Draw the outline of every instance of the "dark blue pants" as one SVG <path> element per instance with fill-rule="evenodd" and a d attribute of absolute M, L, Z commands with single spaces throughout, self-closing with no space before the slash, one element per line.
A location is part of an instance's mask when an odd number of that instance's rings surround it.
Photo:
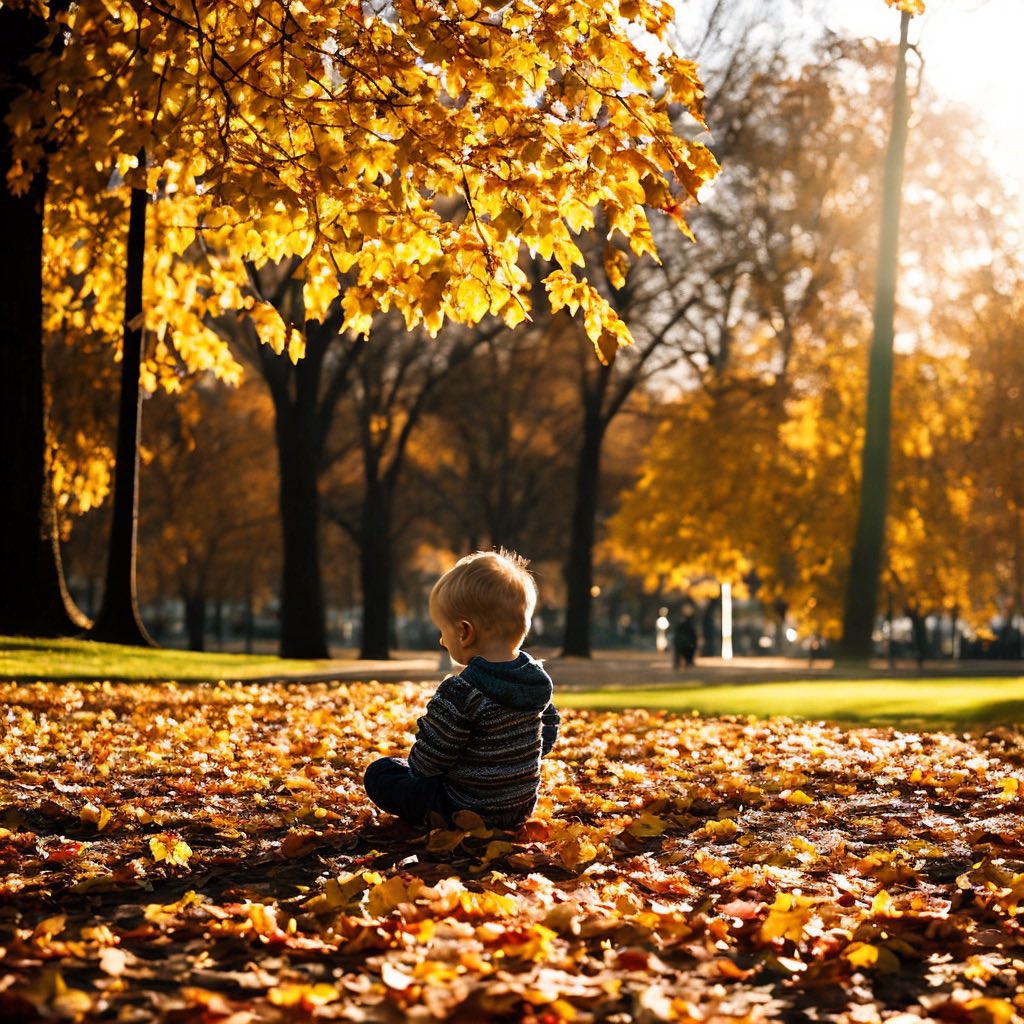
<path fill-rule="evenodd" d="M 407 822 L 419 825 L 429 823 L 432 814 L 437 815 L 448 824 L 455 809 L 445 792 L 441 776 L 421 777 L 413 775 L 405 759 L 386 756 L 368 765 L 364 777 L 364 787 L 371 801 L 382 810 L 395 815 Z"/>

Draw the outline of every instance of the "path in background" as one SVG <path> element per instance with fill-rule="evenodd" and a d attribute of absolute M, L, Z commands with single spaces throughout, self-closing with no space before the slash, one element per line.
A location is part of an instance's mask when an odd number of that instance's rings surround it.
<path fill-rule="evenodd" d="M 556 651 L 537 648 L 530 652 L 544 660 L 558 688 L 595 689 L 607 687 L 693 684 L 698 685 L 825 679 L 851 679 L 980 676 L 1024 677 L 1024 661 L 963 661 L 943 660 L 927 661 L 920 671 L 914 661 L 902 661 L 892 669 L 884 659 L 876 660 L 867 671 L 836 668 L 830 659 L 816 659 L 811 665 L 808 660 L 776 657 L 708 658 L 699 658 L 695 667 L 673 671 L 670 654 L 650 651 L 622 650 L 597 651 L 592 659 L 560 658 Z M 275 678 L 320 680 L 437 681 L 450 671 L 442 668 L 439 654 L 431 651 L 404 651 L 387 661 L 358 661 L 354 655 L 336 658 L 323 672 L 314 676 L 305 673 L 280 676 Z"/>

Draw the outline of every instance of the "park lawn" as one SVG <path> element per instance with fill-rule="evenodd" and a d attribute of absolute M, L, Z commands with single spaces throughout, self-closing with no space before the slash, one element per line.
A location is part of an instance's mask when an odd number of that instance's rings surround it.
<path fill-rule="evenodd" d="M 963 677 L 899 679 L 821 680 L 700 686 L 676 686 L 608 689 L 560 693 L 557 701 L 562 707 L 601 710 L 645 708 L 687 714 L 694 711 L 704 716 L 725 715 L 747 715 L 764 718 L 776 715 L 808 720 L 930 728 L 948 728 L 960 725 L 1024 723 L 1024 678 Z"/>
<path fill-rule="evenodd" d="M 0 679 L 23 681 L 47 680 L 58 681 L 110 680 L 131 681 L 175 680 L 180 682 L 263 679 L 304 672 L 313 673 L 331 663 L 283 659 L 275 656 L 183 651 L 163 648 L 151 649 L 94 642 L 80 639 L 41 639 L 17 637 L 0 637 Z"/>

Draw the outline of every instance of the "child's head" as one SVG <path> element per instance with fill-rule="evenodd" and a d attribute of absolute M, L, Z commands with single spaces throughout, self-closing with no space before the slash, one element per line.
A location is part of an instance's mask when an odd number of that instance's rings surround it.
<path fill-rule="evenodd" d="M 429 599 L 431 616 L 439 626 L 466 621 L 472 624 L 478 637 L 504 642 L 517 648 L 528 632 L 537 598 L 536 583 L 527 568 L 529 562 L 513 552 L 502 549 L 495 552 L 478 552 L 464 557 L 435 584 Z"/>

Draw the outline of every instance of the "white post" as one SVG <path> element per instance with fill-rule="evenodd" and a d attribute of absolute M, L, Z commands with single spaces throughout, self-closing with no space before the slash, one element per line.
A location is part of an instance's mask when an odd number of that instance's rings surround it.
<path fill-rule="evenodd" d="M 722 639 L 722 658 L 730 661 L 733 657 L 732 628 L 732 608 L 731 583 L 721 583 L 721 617 Z"/>

